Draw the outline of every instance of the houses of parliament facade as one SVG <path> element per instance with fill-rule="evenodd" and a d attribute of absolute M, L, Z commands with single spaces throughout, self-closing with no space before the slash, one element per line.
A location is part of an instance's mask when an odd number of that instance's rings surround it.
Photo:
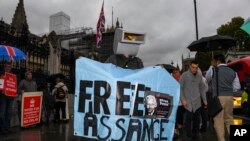
<path fill-rule="evenodd" d="M 34 34 L 29 30 L 29 26 L 27 22 L 24 5 L 24 0 L 19 0 L 11 22 L 10 24 L 6 23 L 1 17 L 0 24 L 0 44 L 5 45 L 14 46 L 22 50 L 27 56 L 27 60 L 12 61 L 13 69 L 13 73 L 17 74 L 17 79 L 20 80 L 24 77 L 24 73 L 29 70 L 33 72 L 33 77 L 39 85 L 47 84 L 47 81 L 50 76 L 54 74 L 61 73 L 65 75 L 65 82 L 69 87 L 70 92 L 73 93 L 74 92 L 75 70 L 75 61 L 78 57 L 82 56 L 90 58 L 98 61 L 103 62 L 113 53 L 113 49 L 112 49 L 114 37 L 114 29 L 113 25 L 110 29 L 106 29 L 105 33 L 103 33 L 103 39 L 101 44 L 102 48 L 96 48 L 96 41 L 95 34 L 91 28 L 83 28 L 76 32 L 65 32 L 58 35 L 55 31 L 51 31 L 50 33 L 39 36 Z M 67 42 L 67 48 L 63 47 L 63 43 Z M 116 27 L 119 27 L 119 23 L 117 19 Z"/>

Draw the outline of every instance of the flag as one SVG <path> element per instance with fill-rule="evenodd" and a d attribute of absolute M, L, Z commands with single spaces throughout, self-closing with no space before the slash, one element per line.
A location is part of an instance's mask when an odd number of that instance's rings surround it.
<path fill-rule="evenodd" d="M 100 44 L 102 40 L 102 34 L 105 30 L 105 19 L 103 7 L 104 7 L 104 0 L 102 6 L 101 10 L 97 24 L 97 28 L 96 39 L 96 44 L 97 42 L 96 47 L 99 48 L 101 47 Z"/>

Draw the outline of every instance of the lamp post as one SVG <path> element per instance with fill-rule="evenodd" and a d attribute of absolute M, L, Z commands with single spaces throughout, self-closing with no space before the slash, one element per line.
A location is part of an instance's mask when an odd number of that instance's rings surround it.
<path fill-rule="evenodd" d="M 198 27 L 197 14 L 196 1 L 197 0 L 194 0 L 194 8 L 195 16 L 195 20 L 196 34 L 196 40 L 200 39 L 199 38 L 198 33 Z"/>
<path fill-rule="evenodd" d="M 198 26 L 197 13 L 196 0 L 194 0 L 194 7 L 195 17 L 195 21 L 196 35 L 196 40 L 200 39 L 199 38 L 198 33 Z M 197 51 L 197 57 L 199 60 L 199 51 Z"/>

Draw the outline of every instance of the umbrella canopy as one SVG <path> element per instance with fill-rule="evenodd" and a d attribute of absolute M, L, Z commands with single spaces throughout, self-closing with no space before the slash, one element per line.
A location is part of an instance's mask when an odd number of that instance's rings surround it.
<path fill-rule="evenodd" d="M 174 69 L 175 69 L 177 68 L 170 64 L 159 64 L 156 66 L 161 66 L 167 71 L 170 73 L 172 73 Z"/>
<path fill-rule="evenodd" d="M 0 45 L 0 60 L 25 60 L 27 58 L 23 51 L 22 51 L 19 49 L 18 48 L 4 45 Z"/>
<path fill-rule="evenodd" d="M 53 74 L 48 77 L 47 81 L 51 83 L 55 82 L 56 78 L 65 79 L 65 75 L 61 73 L 55 73 L 57 74 Z"/>
<path fill-rule="evenodd" d="M 246 32 L 250 35 L 250 16 L 242 25 L 240 28 Z"/>
<path fill-rule="evenodd" d="M 198 51 L 205 52 L 209 51 L 220 50 L 227 49 L 233 46 L 236 46 L 236 40 L 234 38 L 227 36 L 218 35 L 214 35 L 214 36 L 203 37 L 199 40 L 192 42 L 187 48 L 191 51 Z"/>

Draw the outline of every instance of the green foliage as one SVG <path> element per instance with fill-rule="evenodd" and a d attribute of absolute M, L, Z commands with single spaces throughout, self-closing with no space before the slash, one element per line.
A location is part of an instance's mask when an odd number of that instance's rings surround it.
<path fill-rule="evenodd" d="M 235 51 L 250 51 L 250 35 L 249 35 L 241 29 L 240 28 L 243 23 L 244 23 L 244 19 L 241 17 L 233 17 L 230 22 L 227 23 L 220 26 L 217 30 L 217 34 L 220 35 L 225 35 L 230 36 L 236 39 L 237 41 L 237 47 L 233 47 L 228 50 Z M 215 51 L 211 52 L 197 52 L 195 56 L 195 60 L 197 60 L 202 71 L 204 71 L 208 69 L 210 65 L 211 59 L 212 61 L 212 56 L 220 53 L 224 54 L 227 52 L 223 51 Z"/>
<path fill-rule="evenodd" d="M 241 17 L 233 17 L 231 21 L 226 24 L 222 25 L 217 29 L 217 33 L 220 35 L 225 35 L 230 36 L 236 39 L 237 41 L 238 47 L 237 45 L 236 51 L 250 51 L 250 36 L 245 32 L 241 29 L 240 28 L 243 23 L 244 23 L 244 19 Z"/>

